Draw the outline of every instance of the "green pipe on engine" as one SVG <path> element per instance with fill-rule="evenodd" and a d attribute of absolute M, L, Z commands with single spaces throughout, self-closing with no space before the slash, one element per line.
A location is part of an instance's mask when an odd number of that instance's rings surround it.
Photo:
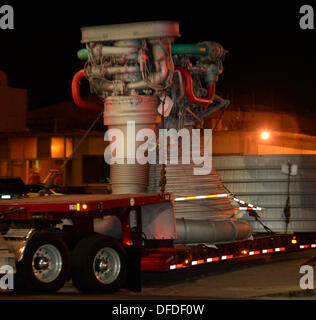
<path fill-rule="evenodd" d="M 77 57 L 81 60 L 87 60 L 88 58 L 88 50 L 86 49 L 80 49 L 77 53 Z"/>
<path fill-rule="evenodd" d="M 177 54 L 190 55 L 208 55 L 208 48 L 206 45 L 198 44 L 176 44 L 172 45 L 172 53 L 173 55 Z"/>
<path fill-rule="evenodd" d="M 205 56 L 208 55 L 209 51 L 207 46 L 202 44 L 176 44 L 172 45 L 172 53 L 173 55 L 177 54 L 190 55 L 201 55 Z M 88 58 L 88 50 L 84 48 L 85 49 L 80 49 L 77 53 L 78 58 L 81 60 L 87 60 Z"/>

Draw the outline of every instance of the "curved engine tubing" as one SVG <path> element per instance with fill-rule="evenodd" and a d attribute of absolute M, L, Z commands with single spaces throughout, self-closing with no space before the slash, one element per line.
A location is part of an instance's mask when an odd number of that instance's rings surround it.
<path fill-rule="evenodd" d="M 175 70 L 177 70 L 181 73 L 184 78 L 185 82 L 185 92 L 188 99 L 191 103 L 197 104 L 201 104 L 206 106 L 210 104 L 214 101 L 215 95 L 215 84 L 208 84 L 207 87 L 207 97 L 201 98 L 203 97 L 196 97 L 193 90 L 193 81 L 190 72 L 185 68 L 181 66 L 175 66 Z"/>
<path fill-rule="evenodd" d="M 104 107 L 103 106 L 103 105 L 98 104 L 85 101 L 81 98 L 80 91 L 80 84 L 82 79 L 85 78 L 85 73 L 84 69 L 80 69 L 74 76 L 72 82 L 72 93 L 73 99 L 75 103 L 78 107 L 91 110 L 102 111 Z"/>

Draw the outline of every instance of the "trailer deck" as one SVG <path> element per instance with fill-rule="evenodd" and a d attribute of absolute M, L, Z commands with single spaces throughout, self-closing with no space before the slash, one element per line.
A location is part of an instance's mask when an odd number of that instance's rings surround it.
<path fill-rule="evenodd" d="M 169 193 L 165 193 L 162 198 L 159 194 L 94 194 L 64 195 L 48 197 L 45 196 L 32 198 L 24 198 L 8 200 L 1 200 L 0 205 L 0 215 L 8 214 L 12 220 L 27 220 L 32 219 L 33 214 L 43 213 L 47 214 L 47 219 L 62 218 L 66 218 L 77 216 L 82 213 L 86 216 L 94 216 L 99 217 L 103 215 L 108 214 L 108 210 L 130 207 L 136 207 L 144 205 L 168 202 L 172 201 L 173 195 Z"/>

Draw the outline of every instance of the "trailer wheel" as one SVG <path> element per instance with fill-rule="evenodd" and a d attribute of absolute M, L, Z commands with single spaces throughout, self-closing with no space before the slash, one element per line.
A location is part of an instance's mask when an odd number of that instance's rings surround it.
<path fill-rule="evenodd" d="M 72 252 L 72 267 L 71 271 L 73 284 L 82 292 L 93 293 L 112 293 L 120 289 L 123 285 L 126 279 L 127 271 L 127 266 L 126 253 L 124 248 L 119 241 L 113 238 L 98 234 L 94 234 L 81 240 Z"/>
<path fill-rule="evenodd" d="M 17 271 L 15 276 L 14 287 L 16 292 L 21 292 L 50 293 L 55 292 L 64 286 L 70 273 L 70 253 L 65 243 L 56 233 L 50 232 L 36 232 L 30 239 L 26 245 L 22 260 L 17 263 Z"/>

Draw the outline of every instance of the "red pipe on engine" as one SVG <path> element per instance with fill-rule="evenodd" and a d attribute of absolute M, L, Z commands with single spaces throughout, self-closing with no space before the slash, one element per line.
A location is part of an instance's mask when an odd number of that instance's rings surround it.
<path fill-rule="evenodd" d="M 85 78 L 85 73 L 84 69 L 82 69 L 77 72 L 74 76 L 72 82 L 72 93 L 73 99 L 75 103 L 78 107 L 87 109 L 92 110 L 101 111 L 103 110 L 103 106 L 98 104 L 86 101 L 85 101 L 81 98 L 80 91 L 80 84 L 82 79 Z"/>
<path fill-rule="evenodd" d="M 203 97 L 196 97 L 193 90 L 193 81 L 190 72 L 185 68 L 181 66 L 175 66 L 175 70 L 176 70 L 180 71 L 185 81 L 185 92 L 188 99 L 191 103 L 197 104 L 201 104 L 206 106 L 210 104 L 214 101 L 215 93 L 215 84 L 208 84 L 207 87 L 207 97 L 201 98 Z"/>

